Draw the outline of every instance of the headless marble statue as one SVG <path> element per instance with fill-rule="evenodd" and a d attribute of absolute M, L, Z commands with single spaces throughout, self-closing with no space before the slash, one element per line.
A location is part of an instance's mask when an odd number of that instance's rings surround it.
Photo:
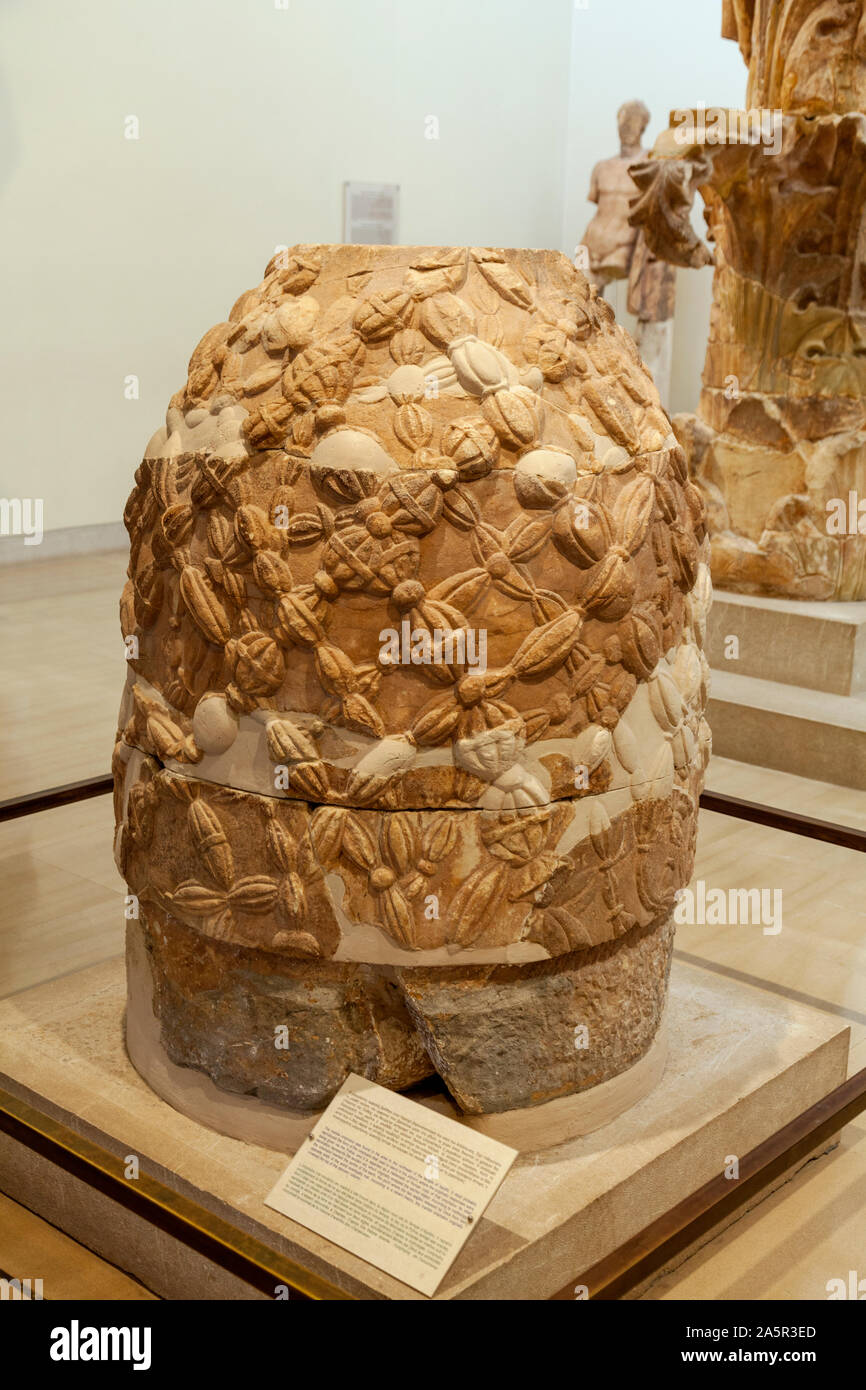
<path fill-rule="evenodd" d="M 629 223 L 630 202 L 639 194 L 629 168 L 647 157 L 640 140 L 651 116 L 646 106 L 638 100 L 625 103 L 617 112 L 620 154 L 598 162 L 592 170 L 588 199 L 598 207 L 575 254 L 575 263 L 602 292 L 611 281 L 628 278 L 627 309 L 637 320 L 635 338 L 642 357 L 652 375 L 663 403 L 667 404 L 669 396 L 675 293 L 675 269 L 650 252 L 643 233 Z"/>

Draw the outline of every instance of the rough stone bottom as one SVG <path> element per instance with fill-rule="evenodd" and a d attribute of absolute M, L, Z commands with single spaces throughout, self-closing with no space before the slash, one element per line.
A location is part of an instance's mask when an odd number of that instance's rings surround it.
<path fill-rule="evenodd" d="M 153 1008 L 160 1027 L 162 1045 L 171 1062 L 203 1071 L 220 1087 L 302 1112 L 325 1107 L 351 1071 L 399 1091 L 437 1072 L 464 1113 L 486 1114 L 532 1106 L 586 1090 L 625 1071 L 647 1052 L 659 1026 L 666 996 L 674 936 L 673 920 L 635 929 L 600 946 L 525 965 L 460 966 L 410 969 L 339 962 L 294 960 L 216 940 L 174 920 L 150 904 L 142 906 L 142 917 L 129 930 L 142 933 L 153 977 Z"/>

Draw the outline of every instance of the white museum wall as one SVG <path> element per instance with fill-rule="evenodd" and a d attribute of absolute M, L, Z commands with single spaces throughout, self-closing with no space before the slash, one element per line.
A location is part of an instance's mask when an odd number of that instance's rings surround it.
<path fill-rule="evenodd" d="M 117 522 L 138 461 L 203 331 L 226 315 L 239 292 L 257 283 L 275 244 L 342 239 L 342 184 L 347 179 L 401 184 L 401 241 L 557 246 L 571 254 L 593 212 L 585 197 L 593 162 L 616 151 L 616 110 L 623 100 L 640 96 L 652 110 L 651 142 L 674 105 L 742 102 L 746 73 L 735 45 L 719 38 L 721 0 L 696 6 L 688 0 L 590 0 L 588 9 L 566 0 L 288 0 L 284 10 L 272 0 L 152 0 L 136 7 L 98 0 L 44 9 L 8 0 L 0 14 L 0 120 L 4 129 L 0 190 L 5 253 L 0 266 L 4 311 L 0 353 L 6 402 L 0 497 L 44 497 L 46 531 Z M 710 272 L 680 272 L 672 399 L 675 411 L 696 403 L 709 309 Z M 128 115 L 140 121 L 140 139 L 123 138 Z M 139 378 L 139 400 L 125 399 L 124 380 Z M 429 115 L 439 121 L 439 140 L 424 138 Z"/>

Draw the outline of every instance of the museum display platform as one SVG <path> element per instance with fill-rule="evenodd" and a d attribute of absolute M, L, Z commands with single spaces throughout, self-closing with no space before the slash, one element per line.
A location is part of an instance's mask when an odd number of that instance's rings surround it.
<path fill-rule="evenodd" d="M 708 620 L 706 650 L 712 673 L 708 716 L 717 755 L 859 789 L 866 787 L 866 602 L 826 603 L 744 595 L 716 588 Z"/>
<path fill-rule="evenodd" d="M 286 1154 L 225 1137 L 181 1114 L 157 1096 L 132 1067 L 123 1045 L 124 967 L 120 957 L 19 993 L 0 1003 L 0 1086 L 6 1094 L 6 1110 L 22 1119 L 0 1135 L 0 1189 L 164 1297 L 175 1299 L 278 1297 L 282 1285 L 309 1297 L 407 1300 L 424 1296 L 287 1219 L 263 1202 L 286 1163 Z M 526 1111 L 527 1143 L 435 1297 L 439 1300 L 547 1300 L 707 1183 L 840 1086 L 846 1077 L 849 1030 L 826 1014 L 675 959 L 667 1014 L 668 1060 L 653 1093 L 593 1133 L 544 1150 L 533 1149 L 533 1110 Z M 252 1260 L 273 1277 L 273 1289 L 252 1287 L 242 1268 Z M 454 1115 L 448 1098 L 417 1089 L 412 1097 Z M 91 1177 L 82 1180 L 80 1154 L 85 1154 Z"/>

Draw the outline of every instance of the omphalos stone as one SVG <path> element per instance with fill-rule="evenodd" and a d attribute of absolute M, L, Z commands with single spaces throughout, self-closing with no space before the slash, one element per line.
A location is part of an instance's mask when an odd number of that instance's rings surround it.
<path fill-rule="evenodd" d="M 585 1092 L 633 1067 L 650 1050 L 665 1003 L 675 895 L 691 876 L 698 797 L 709 747 L 704 627 L 710 592 L 702 505 L 647 371 L 606 303 L 564 257 L 554 252 L 455 247 L 297 246 L 281 254 L 194 351 L 187 376 L 138 470 L 126 513 L 132 555 L 120 612 L 130 653 L 114 763 L 118 862 L 139 907 L 130 925 L 132 955 L 148 964 L 131 974 L 130 1012 L 153 1009 L 162 1055 L 220 1087 L 298 1112 L 321 1109 L 351 1071 L 402 1089 L 436 1072 L 464 1112 L 486 1115 Z"/>

